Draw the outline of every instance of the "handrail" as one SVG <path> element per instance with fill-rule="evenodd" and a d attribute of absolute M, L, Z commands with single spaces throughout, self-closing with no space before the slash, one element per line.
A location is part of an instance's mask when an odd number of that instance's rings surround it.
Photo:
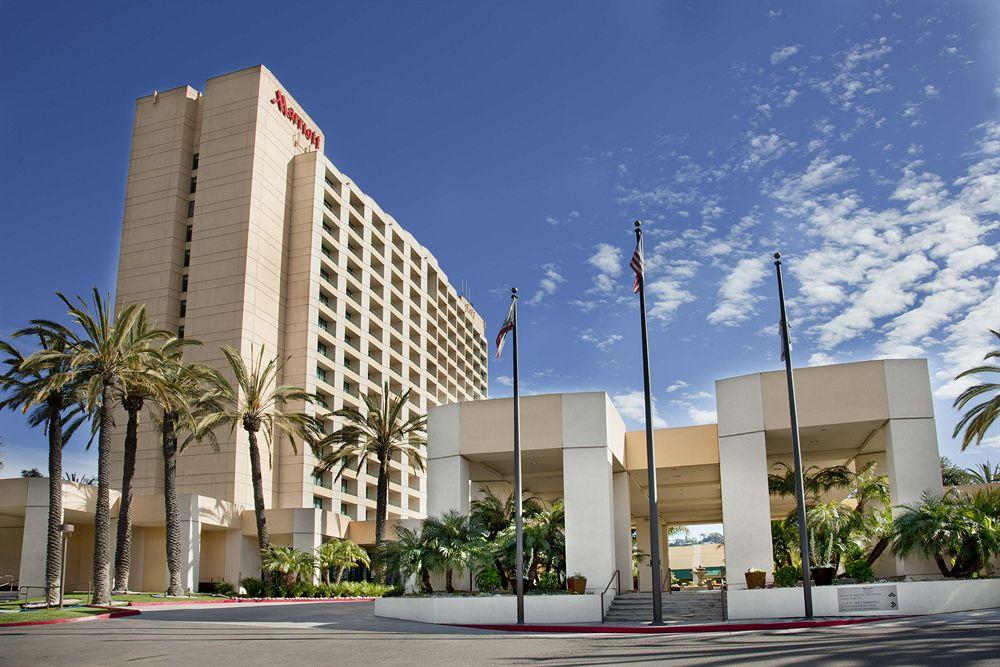
<path fill-rule="evenodd" d="M 606 587 L 601 593 L 601 623 L 605 622 L 605 607 L 604 603 L 605 595 L 610 588 L 613 582 L 617 580 L 616 595 L 621 593 L 621 583 L 620 570 L 616 569 L 610 579 Z"/>
<path fill-rule="evenodd" d="M 0 587 L 8 586 L 11 591 L 15 590 L 14 589 L 14 583 L 18 580 L 12 575 L 0 575 Z M 7 581 L 1 581 L 5 579 Z"/>

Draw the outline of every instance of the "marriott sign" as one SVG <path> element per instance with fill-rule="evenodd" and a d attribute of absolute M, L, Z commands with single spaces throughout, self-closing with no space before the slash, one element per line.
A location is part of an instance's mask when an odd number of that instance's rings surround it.
<path fill-rule="evenodd" d="M 286 96 L 280 90 L 276 90 L 274 98 L 271 100 L 271 104 L 277 105 L 279 112 L 295 125 L 311 145 L 318 149 L 320 148 L 321 137 L 318 131 L 309 127 L 304 120 L 295 109 L 288 105 Z"/>

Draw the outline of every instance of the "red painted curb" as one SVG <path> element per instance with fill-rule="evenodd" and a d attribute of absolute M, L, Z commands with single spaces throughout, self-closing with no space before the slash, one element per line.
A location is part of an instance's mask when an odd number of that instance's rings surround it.
<path fill-rule="evenodd" d="M 28 621 L 0 624 L 0 629 L 15 627 L 19 627 L 45 625 L 91 621 L 105 619 L 133 616 L 141 614 L 140 610 L 126 609 L 111 612 L 82 617 L 33 621 Z"/>
<path fill-rule="evenodd" d="M 162 600 L 146 602 L 136 601 L 129 601 L 128 606 L 142 607 L 151 606 L 190 605 L 203 604 L 228 604 L 271 602 L 294 603 L 332 603 L 365 602 L 372 601 L 376 598 L 221 598 L 214 600 Z"/>
<path fill-rule="evenodd" d="M 905 618 L 910 616 L 880 616 L 846 619 L 836 619 L 821 621 L 806 621 L 731 623 L 665 626 L 611 626 L 533 625 L 493 624 L 448 624 L 457 627 L 515 632 L 574 633 L 627 634 L 653 634 L 731 632 L 762 630 L 801 629 L 852 625 Z"/>

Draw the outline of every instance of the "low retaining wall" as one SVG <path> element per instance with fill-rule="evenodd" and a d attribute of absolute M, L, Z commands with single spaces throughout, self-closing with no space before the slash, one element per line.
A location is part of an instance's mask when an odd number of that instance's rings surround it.
<path fill-rule="evenodd" d="M 427 597 L 398 597 L 377 599 L 375 603 L 375 615 L 384 617 L 438 624 L 511 624 L 516 622 L 516 597 L 509 595 L 458 597 L 435 596 Z M 601 595 L 525 595 L 525 622 L 540 624 L 601 622 Z M 609 606 L 612 596 L 607 595 L 604 602 Z"/>
<path fill-rule="evenodd" d="M 877 615 L 881 616 L 943 613 L 1000 607 L 1000 579 L 904 582 L 877 584 L 812 587 L 814 616 L 856 616 Z M 804 607 L 802 588 L 783 588 L 727 591 L 727 618 L 731 620 L 746 619 L 803 617 Z"/>

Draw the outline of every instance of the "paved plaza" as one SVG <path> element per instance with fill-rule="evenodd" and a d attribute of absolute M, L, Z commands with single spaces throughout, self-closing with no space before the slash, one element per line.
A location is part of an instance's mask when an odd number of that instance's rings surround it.
<path fill-rule="evenodd" d="M 852 626 L 793 631 L 650 635 L 527 635 L 473 630 L 375 618 L 372 603 L 260 604 L 146 607 L 139 616 L 101 621 L 0 630 L 0 665 L 120 665 L 125 664 L 238 665 L 311 664 L 366 665 L 513 665 L 536 664 L 562 666 L 617 664 L 641 665 L 668 660 L 687 665 L 798 664 L 822 659 L 823 664 L 863 665 L 998 664 L 997 639 L 1000 634 L 1000 610 L 994 610 L 895 620 Z"/>

